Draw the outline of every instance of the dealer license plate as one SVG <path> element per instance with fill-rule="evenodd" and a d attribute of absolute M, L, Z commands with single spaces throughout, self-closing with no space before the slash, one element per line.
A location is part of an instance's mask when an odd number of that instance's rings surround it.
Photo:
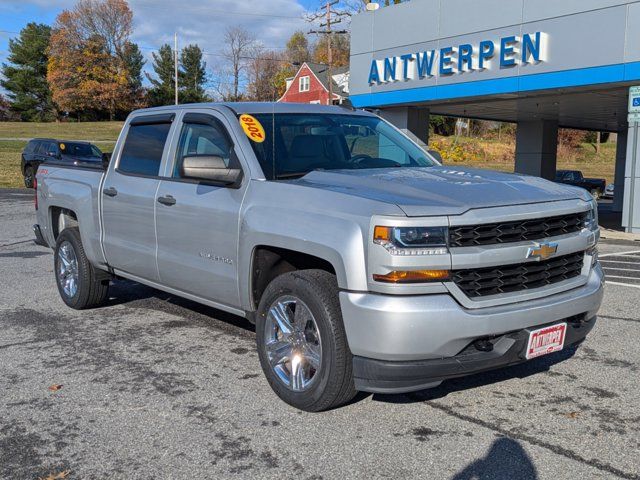
<path fill-rule="evenodd" d="M 563 323 L 543 328 L 530 332 L 526 355 L 526 359 L 531 359 L 559 351 L 563 349 L 565 340 L 567 324 Z"/>

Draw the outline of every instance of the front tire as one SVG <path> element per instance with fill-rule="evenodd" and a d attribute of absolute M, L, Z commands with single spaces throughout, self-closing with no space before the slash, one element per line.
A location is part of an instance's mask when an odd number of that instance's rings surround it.
<path fill-rule="evenodd" d="M 339 292 L 335 275 L 319 270 L 304 270 L 283 274 L 270 283 L 262 296 L 258 310 L 256 329 L 257 346 L 262 369 L 272 389 L 282 400 L 298 409 L 311 412 L 323 411 L 344 404 L 356 395 L 352 372 L 352 355 L 349 349 L 344 328 L 338 296 Z"/>
<path fill-rule="evenodd" d="M 25 187 L 30 189 L 34 188 L 35 176 L 35 172 L 33 167 L 31 166 L 26 166 L 24 172 L 24 181 Z"/>
<path fill-rule="evenodd" d="M 91 308 L 102 305 L 108 297 L 109 279 L 105 273 L 96 270 L 91 264 L 87 258 L 81 241 L 79 229 L 76 227 L 64 229 L 57 238 L 54 254 L 54 268 L 58 290 L 62 299 L 67 306 L 79 310 Z"/>

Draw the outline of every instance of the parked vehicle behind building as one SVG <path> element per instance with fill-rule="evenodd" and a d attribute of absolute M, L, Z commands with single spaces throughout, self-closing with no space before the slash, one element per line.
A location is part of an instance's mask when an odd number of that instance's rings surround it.
<path fill-rule="evenodd" d="M 613 184 L 608 184 L 606 187 L 604 192 L 602 196 L 604 198 L 614 198 L 615 185 Z"/>
<path fill-rule="evenodd" d="M 603 273 L 597 259 L 597 205 L 586 191 L 532 177 L 456 167 L 443 167 L 400 131 L 373 114 L 329 106 L 233 103 L 190 105 L 136 111 L 126 120 L 107 170 L 44 163 L 38 173 L 36 237 L 53 249 L 56 280 L 63 302 L 75 309 L 98 307 L 108 298 L 109 283 L 113 277 L 124 277 L 244 317 L 255 323 L 257 347 L 262 368 L 273 390 L 287 403 L 304 410 L 317 411 L 344 404 L 359 390 L 386 393 L 408 392 L 436 386 L 446 379 L 522 362 L 580 343 L 594 326 L 603 294 Z"/>
<path fill-rule="evenodd" d="M 556 173 L 556 182 L 579 187 L 589 191 L 593 198 L 599 199 L 605 191 L 606 184 L 606 180 L 604 179 L 585 178 L 580 170 L 558 170 Z"/>
<path fill-rule="evenodd" d="M 42 138 L 37 138 L 29 141 L 26 146 L 21 156 L 21 169 L 24 179 L 25 186 L 33 189 L 35 176 L 39 165 L 44 162 L 60 162 L 78 165 L 89 163 L 97 163 L 102 162 L 102 153 L 99 148 L 92 144 L 87 142 L 61 140 Z"/>

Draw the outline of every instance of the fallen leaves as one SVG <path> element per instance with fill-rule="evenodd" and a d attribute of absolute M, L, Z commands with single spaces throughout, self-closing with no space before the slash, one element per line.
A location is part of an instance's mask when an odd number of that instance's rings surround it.
<path fill-rule="evenodd" d="M 66 479 L 71 472 L 70 470 L 66 470 L 55 474 L 51 472 L 48 476 L 44 477 L 40 477 L 39 480 L 62 480 Z"/>
<path fill-rule="evenodd" d="M 49 392 L 50 391 L 55 392 L 60 390 L 61 388 L 62 390 L 63 385 L 59 384 L 55 384 L 48 387 Z M 63 476 L 62 478 L 64 478 Z"/>

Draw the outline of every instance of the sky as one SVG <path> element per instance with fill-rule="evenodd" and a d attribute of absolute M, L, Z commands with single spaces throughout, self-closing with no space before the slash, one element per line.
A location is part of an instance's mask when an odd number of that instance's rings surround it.
<path fill-rule="evenodd" d="M 227 0 L 128 0 L 134 15 L 134 28 L 132 38 L 139 46 L 147 59 L 144 71 L 151 71 L 151 53 L 165 43 L 173 44 L 174 31 L 178 33 L 179 47 L 196 42 L 206 53 L 205 60 L 210 68 L 220 59 L 220 53 L 224 47 L 222 41 L 225 29 L 229 26 L 240 25 L 250 31 L 265 48 L 283 49 L 289 36 L 296 30 L 308 31 L 311 27 L 303 18 L 305 13 L 315 11 L 320 5 L 320 0 L 272 0 L 250 1 Z M 0 63 L 6 61 L 9 38 L 15 37 L 22 27 L 32 21 L 53 25 L 56 17 L 62 10 L 73 7 L 77 0 L 0 0 Z"/>

